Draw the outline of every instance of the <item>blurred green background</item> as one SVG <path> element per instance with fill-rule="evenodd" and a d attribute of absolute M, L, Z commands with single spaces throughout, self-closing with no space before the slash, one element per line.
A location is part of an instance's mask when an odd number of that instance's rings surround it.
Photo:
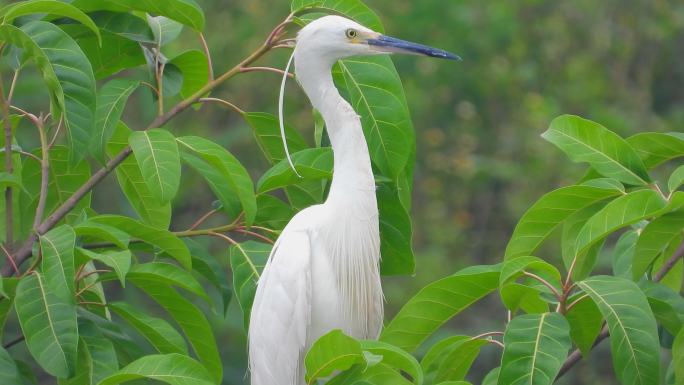
<path fill-rule="evenodd" d="M 583 167 L 569 163 L 561 153 L 538 137 L 553 118 L 562 113 L 578 114 L 596 121 L 625 136 L 642 131 L 681 131 L 684 127 L 684 2 L 659 0 L 550 1 L 536 0 L 477 1 L 441 0 L 365 0 L 381 16 L 388 34 L 450 50 L 464 57 L 462 62 L 444 62 L 415 57 L 396 57 L 395 62 L 403 80 L 418 139 L 418 150 L 412 215 L 417 266 L 416 276 L 385 278 L 388 320 L 419 287 L 468 265 L 499 262 L 517 219 L 542 193 L 571 182 L 583 174 Z M 290 12 L 288 0 L 197 0 L 207 15 L 206 35 L 217 74 L 230 67 L 260 44 L 271 29 Z M 233 112 L 211 104 L 196 112 L 189 111 L 169 125 L 174 133 L 208 135 L 231 150 L 257 178 L 268 168 L 246 124 Z M 244 110 L 276 113 L 279 76 L 268 73 L 248 73 L 230 81 L 214 95 L 233 102 Z M 226 369 L 226 384 L 246 384 L 246 348 L 239 307 L 233 306 L 228 320 L 213 317 Z M 473 334 L 502 329 L 507 314 L 494 296 L 458 317 L 441 334 Z M 188 174 L 176 204 L 174 228 L 181 230 L 209 208 L 214 198 L 200 180 Z M 578 366 L 560 384 L 614 384 L 612 369 L 605 345 Z M 290 81 L 286 102 L 286 119 L 313 141 L 313 122 L 309 105 L 295 83 Z M 131 212 L 111 177 L 96 190 L 93 207 L 100 212 Z M 143 128 L 155 113 L 149 93 L 138 91 L 123 119 L 132 127 Z M 47 99 L 39 97 L 39 79 L 24 75 L 15 100 L 18 105 L 39 109 Z M 476 384 L 496 363 L 498 346 L 485 347 L 470 377 Z M 187 31 L 166 53 L 168 57 L 189 48 L 200 48 L 197 36 Z M 257 64 L 283 68 L 290 51 L 278 49 Z M 558 262 L 557 248 L 546 247 L 539 256 Z M 225 254 L 220 244 L 214 246 L 217 253 Z"/>

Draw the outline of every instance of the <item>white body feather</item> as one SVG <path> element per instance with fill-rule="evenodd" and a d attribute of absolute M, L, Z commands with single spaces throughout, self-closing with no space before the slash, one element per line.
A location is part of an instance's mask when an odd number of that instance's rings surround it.
<path fill-rule="evenodd" d="M 327 33 L 343 34 L 347 27 L 366 29 L 344 18 L 329 16 L 313 22 L 300 32 L 294 58 L 297 78 L 314 106 L 324 118 L 334 153 L 334 175 L 328 198 L 323 204 L 307 208 L 293 217 L 278 239 L 259 281 L 251 315 L 249 334 L 249 354 L 252 385 L 299 385 L 304 383 L 304 355 L 313 342 L 330 330 L 339 329 L 352 336 L 361 339 L 376 338 L 380 332 L 383 316 L 383 298 L 379 273 L 380 245 L 375 184 L 368 150 L 359 118 L 353 109 L 339 94 L 333 83 L 331 67 L 340 58 L 361 52 L 344 53 L 335 50 L 336 45 L 321 46 L 321 42 L 330 42 Z"/>

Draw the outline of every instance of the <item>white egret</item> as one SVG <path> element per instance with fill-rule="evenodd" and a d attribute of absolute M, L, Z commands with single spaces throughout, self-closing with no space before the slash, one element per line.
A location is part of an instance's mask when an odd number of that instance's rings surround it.
<path fill-rule="evenodd" d="M 249 333 L 249 356 L 252 385 L 298 385 L 304 383 L 304 357 L 309 347 L 321 336 L 334 329 L 340 329 L 348 335 L 361 339 L 373 339 L 378 337 L 383 322 L 383 297 L 379 272 L 380 246 L 378 212 L 371 161 L 359 117 L 350 104 L 341 97 L 333 82 L 331 68 L 336 61 L 352 56 L 394 53 L 416 54 L 448 59 L 459 59 L 456 55 L 437 49 L 385 36 L 340 16 L 325 16 L 310 23 L 298 33 L 293 57 L 296 77 L 312 104 L 323 116 L 334 154 L 334 173 L 326 203 L 304 209 L 293 217 L 275 243 L 267 264 L 259 280 L 251 314 Z"/>

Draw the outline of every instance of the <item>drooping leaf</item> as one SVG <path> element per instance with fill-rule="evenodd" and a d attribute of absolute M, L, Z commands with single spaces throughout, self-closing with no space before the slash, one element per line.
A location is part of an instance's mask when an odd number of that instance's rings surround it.
<path fill-rule="evenodd" d="M 224 317 L 227 312 L 229 304 L 233 295 L 233 291 L 228 279 L 228 274 L 224 273 L 224 268 L 214 255 L 211 255 L 207 249 L 190 238 L 183 239 L 193 255 L 193 270 L 207 279 L 221 293 L 223 311 Z"/>
<path fill-rule="evenodd" d="M 114 79 L 104 84 L 97 93 L 97 104 L 95 124 L 96 133 L 93 138 L 90 150 L 93 155 L 102 161 L 104 159 L 106 146 L 114 131 L 120 119 L 127 101 L 132 92 L 139 86 L 140 82 L 136 80 L 120 78 L 122 79 Z"/>
<path fill-rule="evenodd" d="M 579 287 L 593 299 L 607 322 L 609 328 L 613 363 L 616 375 L 622 384 L 636 384 L 641 385 L 659 384 L 659 344 L 655 317 L 652 314 L 645 296 L 633 282 L 622 278 L 607 276 L 595 276 L 578 283 Z"/>
<path fill-rule="evenodd" d="M 442 381 L 456 381 L 464 379 L 476 358 L 479 354 L 481 347 L 487 344 L 487 340 L 482 339 L 467 338 L 458 340 L 447 346 L 439 360 L 432 376 L 430 376 L 434 383 L 442 383 Z"/>
<path fill-rule="evenodd" d="M 243 312 L 245 329 L 247 329 L 249 324 L 251 309 L 256 291 L 257 282 L 270 254 L 272 246 L 268 244 L 252 241 L 248 241 L 240 244 L 234 245 L 230 248 L 230 258 L 231 268 L 233 272 L 233 281 L 234 291 Z"/>
<path fill-rule="evenodd" d="M 668 133 L 644 132 L 627 138 L 627 142 L 635 149 L 648 169 L 652 168 L 668 160 L 684 156 L 684 137 L 681 133 L 675 132 Z"/>
<path fill-rule="evenodd" d="M 137 309 L 125 302 L 116 302 L 109 305 L 111 310 L 118 315 L 132 326 L 161 354 L 177 353 L 182 354 L 188 354 L 187 346 L 185 341 L 178 331 L 163 319 L 153 317 L 142 311 Z"/>
<path fill-rule="evenodd" d="M 417 348 L 423 341 L 443 324 L 464 309 L 493 291 L 498 287 L 499 273 L 499 266 L 474 266 L 460 271 L 450 276 L 427 285 L 408 301 L 382 332 L 380 340 L 397 346 L 404 350 L 411 352 Z"/>
<path fill-rule="evenodd" d="M 321 337 L 315 342 L 307 353 L 305 358 L 306 376 L 307 384 L 314 384 L 316 379 L 327 377 L 336 371 L 340 371 L 348 369 L 355 364 L 364 363 L 364 358 L 360 343 L 354 339 L 346 335 L 339 330 L 334 330 Z"/>
<path fill-rule="evenodd" d="M 609 203 L 589 219 L 584 225 L 578 234 L 573 254 L 577 257 L 575 266 L 578 271 L 590 271 L 594 263 L 586 258 L 586 252 L 594 244 L 602 240 L 609 234 L 622 227 L 630 225 L 655 214 L 666 207 L 667 202 L 656 192 L 652 190 L 637 190 L 614 200 Z"/>
<path fill-rule="evenodd" d="M 300 183 L 304 181 L 327 179 L 332 178 L 333 158 L 331 148 L 311 148 L 291 154 L 291 158 L 299 176 L 292 170 L 287 160 L 282 160 L 269 170 L 264 173 L 257 184 L 257 191 L 261 194 L 280 188 Z"/>
<path fill-rule="evenodd" d="M 514 313 L 521 309 L 530 314 L 541 313 L 545 313 L 549 311 L 549 305 L 547 301 L 542 298 L 542 292 L 541 288 L 533 286 L 511 282 L 500 287 L 499 292 L 503 303 L 505 307 Z"/>
<path fill-rule="evenodd" d="M 398 194 L 386 185 L 382 185 L 377 188 L 376 193 L 378 202 L 379 218 L 379 224 L 381 243 L 381 275 L 413 274 L 415 270 L 415 259 L 412 248 L 412 226 L 409 214 L 399 200 Z"/>
<path fill-rule="evenodd" d="M 524 272 L 534 272 L 552 279 L 552 283 L 560 284 L 561 279 L 560 272 L 552 265 L 537 257 L 529 256 L 525 256 L 505 261 L 502 266 L 499 285 L 503 285 L 512 281 L 513 281 L 524 274 Z"/>
<path fill-rule="evenodd" d="M 643 230 L 636 243 L 634 253 L 632 264 L 632 278 L 636 280 L 643 276 L 659 254 L 663 253 L 673 240 L 682 233 L 684 226 L 684 209 L 666 214 L 651 221 Z"/>
<path fill-rule="evenodd" d="M 588 357 L 593 345 L 601 330 L 603 318 L 598 308 L 594 302 L 590 297 L 585 297 L 581 299 L 577 296 L 570 298 L 569 303 L 573 303 L 575 300 L 579 300 L 566 312 L 565 316 L 570 326 L 570 335 L 573 341 L 581 351 L 584 357 Z"/>
<path fill-rule="evenodd" d="M 202 9 L 192 0 L 169 0 L 162 3 L 155 0 L 76 0 L 71 3 L 86 12 L 91 12 L 101 10 L 106 10 L 118 12 L 122 12 L 132 10 L 141 11 L 156 15 L 164 16 L 177 21 L 198 31 L 203 31 L 205 20 Z"/>
<path fill-rule="evenodd" d="M 182 160 L 200 174 L 205 180 L 212 191 L 222 204 L 222 210 L 232 219 L 236 218 L 242 212 L 241 204 L 237 196 L 233 192 L 231 185 L 221 172 L 207 162 L 189 153 L 183 152 L 181 155 Z"/>
<path fill-rule="evenodd" d="M 142 357 L 126 366 L 114 374 L 102 380 L 98 385 L 114 385 L 133 380 L 145 378 L 163 382 L 172 385 L 211 385 L 216 383 L 214 379 L 201 364 L 189 357 L 181 354 L 172 353 L 164 355 L 150 355 Z"/>
<path fill-rule="evenodd" d="M 181 97 L 188 98 L 201 89 L 209 80 L 209 67 L 208 60 L 203 52 L 196 50 L 190 50 L 184 52 L 170 60 L 169 63 L 176 66 L 181 72 L 183 76 L 183 81 L 180 93 Z"/>
<path fill-rule="evenodd" d="M 257 198 L 258 211 L 255 220 L 255 224 L 264 225 L 274 230 L 282 230 L 289 221 L 294 216 L 295 212 L 292 207 L 274 196 L 266 194 L 260 194 Z"/>
<path fill-rule="evenodd" d="M 47 287 L 63 301 L 70 303 L 74 303 L 75 290 L 74 285 L 75 266 L 74 261 L 75 234 L 73 228 L 67 225 L 63 225 L 53 229 L 45 234 L 39 237 L 41 254 L 42 255 L 41 268 Z"/>
<path fill-rule="evenodd" d="M 575 247 L 579 233 L 583 228 L 587 221 L 606 205 L 610 201 L 601 201 L 574 213 L 567 218 L 563 224 L 561 240 L 561 248 L 563 263 L 568 270 L 575 259 Z M 588 276 L 594 266 L 594 261 L 596 261 L 603 246 L 603 242 L 598 242 L 583 252 L 582 258 L 589 262 L 580 267 L 580 269 L 575 269 L 573 275 L 577 279 Z"/>
<path fill-rule="evenodd" d="M 26 339 L 26 343 L 31 354 L 44 370 L 54 376 L 64 378 L 73 375 L 76 367 L 78 335 L 75 305 L 61 299 L 50 291 L 43 277 L 37 271 L 20 281 L 17 287 L 15 307 L 21 328 Z"/>
<path fill-rule="evenodd" d="M 199 360 L 209 372 L 212 379 L 212 383 L 220 383 L 223 375 L 222 363 L 218 351 L 215 338 L 210 325 L 203 313 L 193 304 L 178 293 L 170 286 L 149 281 L 145 281 L 131 280 L 135 285 L 144 291 L 165 309 L 178 324 L 186 335 L 193 349 Z"/>
<path fill-rule="evenodd" d="M 154 282 L 179 287 L 199 296 L 209 302 L 209 299 L 203 288 L 191 273 L 172 264 L 160 262 L 151 262 L 149 263 L 134 264 L 127 275 L 129 280 L 135 280 L 139 282 Z M 101 279 L 107 280 L 106 276 Z"/>
<path fill-rule="evenodd" d="M 59 103 L 53 106 L 54 113 L 64 110 L 64 123 L 67 130 L 71 150 L 70 154 L 72 163 L 78 161 L 86 154 L 94 132 L 93 128 L 95 117 L 96 96 L 95 91 L 95 81 L 91 64 L 79 46 L 70 36 L 53 24 L 40 21 L 32 21 L 23 25 L 21 29 L 34 41 L 47 58 L 59 82 L 63 94 L 60 95 L 58 90 L 56 97 Z"/>
<path fill-rule="evenodd" d="M 89 33 L 87 29 L 79 25 L 66 24 L 61 26 L 62 29 L 75 39 L 92 65 L 94 75 L 96 79 L 103 79 L 118 73 L 123 70 L 142 66 L 146 63 L 143 51 L 138 43 L 135 41 L 117 34 L 102 30 L 102 45 L 100 45 L 96 37 Z"/>
<path fill-rule="evenodd" d="M 0 16 L 5 23 L 10 23 L 15 19 L 22 16 L 34 14 L 46 14 L 67 17 L 77 21 L 81 23 L 92 31 L 97 38 L 101 41 L 100 31 L 91 18 L 87 15 L 77 8 L 67 3 L 54 0 L 35 0 L 31 1 L 22 1 L 0 9 Z"/>
<path fill-rule="evenodd" d="M 159 248 L 163 253 L 167 254 L 178 261 L 183 267 L 189 270 L 191 269 L 191 257 L 186 245 L 178 238 L 169 231 L 154 228 L 127 217 L 112 215 L 101 215 L 88 219 L 90 221 L 115 227 L 130 234 L 131 236 L 151 245 Z"/>
<path fill-rule="evenodd" d="M 663 284 L 647 280 L 641 280 L 639 284 L 647 298 L 652 311 L 658 323 L 662 325 L 674 336 L 678 333 L 684 323 L 684 298 L 678 293 Z"/>
<path fill-rule="evenodd" d="M 144 19 L 131 13 L 103 11 L 98 11 L 90 13 L 90 15 L 97 26 L 104 31 L 129 39 L 136 42 L 147 43 L 154 43 L 154 36 L 149 26 Z"/>
<path fill-rule="evenodd" d="M 87 349 L 91 360 L 91 367 L 87 377 L 90 381 L 85 384 L 96 384 L 101 380 L 117 371 L 119 367 L 116 352 L 113 343 L 101 333 L 96 324 L 92 321 L 80 319 L 79 322 L 79 334 Z"/>
<path fill-rule="evenodd" d="M 99 261 L 108 266 L 114 269 L 116 275 L 121 283 L 122 287 L 125 287 L 125 280 L 131 266 L 132 255 L 130 250 L 121 250 L 117 251 L 111 250 L 107 250 L 96 252 L 84 249 L 79 249 L 79 252 L 91 259 Z"/>
<path fill-rule="evenodd" d="M 571 346 L 569 325 L 560 313 L 544 313 L 542 314 L 530 314 L 516 317 L 508 324 L 504 337 L 504 351 L 497 383 L 501 385 L 515 385 L 528 384 L 533 385 L 552 384 Z"/>
<path fill-rule="evenodd" d="M 267 113 L 257 112 L 246 112 L 243 116 L 252 129 L 256 141 L 264 155 L 271 164 L 277 163 L 285 159 L 284 147 L 279 130 L 279 123 L 277 117 Z M 300 134 L 293 128 L 289 125 L 285 123 L 285 133 L 289 150 L 292 153 L 296 153 L 307 148 L 306 143 Z"/>
<path fill-rule="evenodd" d="M 668 191 L 673 192 L 684 184 L 684 166 L 680 166 L 673 171 L 668 180 Z"/>
<path fill-rule="evenodd" d="M 180 34 L 182 32 L 183 24 L 163 16 L 152 16 L 148 14 L 147 19 L 148 24 L 154 36 L 155 44 L 159 47 L 166 45 L 176 39 Z"/>
<path fill-rule="evenodd" d="M 612 257 L 612 263 L 613 275 L 625 278 L 632 278 L 632 263 L 636 244 L 640 233 L 636 230 L 629 230 L 622 234 L 614 246 Z"/>
<path fill-rule="evenodd" d="M 193 136 L 184 136 L 176 139 L 180 144 L 189 150 L 195 153 L 219 171 L 229 183 L 234 193 L 238 196 L 245 214 L 245 222 L 250 225 L 255 218 L 257 209 L 253 183 L 249 175 L 244 167 L 234 156 L 223 147 L 204 138 Z"/>
<path fill-rule="evenodd" d="M 542 134 L 543 138 L 557 146 L 566 153 L 573 162 L 587 162 L 596 170 L 604 176 L 616 179 L 624 183 L 634 185 L 646 185 L 650 180 L 646 168 L 634 149 L 623 139 L 616 134 L 597 123 L 573 115 L 563 115 L 553 120 L 548 130 Z"/>
<path fill-rule="evenodd" d="M 169 226 L 171 214 L 171 204 L 158 202 L 152 195 L 134 157 L 127 157 L 116 169 L 116 175 L 120 186 L 126 197 L 136 212 L 145 223 L 157 228 L 165 229 Z M 128 136 L 132 131 L 120 121 L 115 131 L 107 146 L 108 155 L 112 157 L 116 155 L 128 145 Z"/>
<path fill-rule="evenodd" d="M 166 130 L 160 129 L 152 129 L 144 131 L 134 131 L 129 137 L 129 142 L 141 173 L 153 198 L 163 203 L 170 202 L 175 196 L 180 185 L 181 168 L 178 147 L 174 136 Z"/>
<path fill-rule="evenodd" d="M 368 352 L 381 356 L 382 356 L 382 363 L 389 365 L 410 375 L 414 384 L 419 385 L 423 383 L 423 373 L 420 365 L 416 359 L 406 352 L 390 344 L 384 342 L 372 340 L 365 340 L 360 341 L 362 350 Z"/>
<path fill-rule="evenodd" d="M 505 258 L 509 258 L 526 255 L 532 255 L 536 249 L 551 233 L 557 226 L 573 214 L 602 200 L 620 195 L 621 190 L 578 185 L 561 188 L 544 195 L 529 209 L 525 213 L 517 224 L 505 251 Z"/>
<path fill-rule="evenodd" d="M 57 385 L 89 385 L 93 383 L 92 379 L 93 369 L 93 361 L 87 346 L 82 338 L 78 342 L 77 359 L 75 373 L 73 376 L 67 379 L 62 378 L 57 380 Z M 18 383 L 23 385 L 26 381 L 23 383 Z M 37 384 L 36 380 L 33 384 Z"/>
<path fill-rule="evenodd" d="M 82 237 L 96 238 L 97 239 L 107 241 L 122 249 L 127 249 L 129 244 L 130 238 L 129 234 L 114 227 L 92 222 L 86 221 L 77 224 L 73 226 L 75 232 L 77 236 Z"/>
<path fill-rule="evenodd" d="M 4 348 L 0 347 L 0 382 L 4 384 L 23 384 L 19 371 L 14 360 Z"/>

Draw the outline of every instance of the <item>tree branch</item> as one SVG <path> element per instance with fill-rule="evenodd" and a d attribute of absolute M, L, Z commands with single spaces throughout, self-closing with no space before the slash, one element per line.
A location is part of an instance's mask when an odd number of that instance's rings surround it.
<path fill-rule="evenodd" d="M 61 205 L 44 221 L 38 226 L 35 232 L 31 234 L 22 246 L 14 255 L 18 266 L 25 262 L 31 255 L 33 243 L 37 240 L 39 234 L 42 235 L 53 227 L 67 214 L 75 207 L 77 203 L 103 179 L 132 153 L 131 147 L 126 147 L 113 158 L 107 162 L 105 166 L 93 174 L 86 183 L 81 186 L 78 190 Z M 208 83 L 193 95 L 180 102 L 164 114 L 155 118 L 147 129 L 156 128 L 162 126 L 195 103 L 206 94 L 227 80 L 240 73 L 241 68 L 248 66 L 273 48 L 274 42 L 270 34 L 268 39 L 255 51 L 235 66 L 214 80 Z M 11 267 L 3 266 L 2 275 L 9 276 L 12 272 Z M 289 15 L 285 22 L 291 20 L 292 15 Z"/>

